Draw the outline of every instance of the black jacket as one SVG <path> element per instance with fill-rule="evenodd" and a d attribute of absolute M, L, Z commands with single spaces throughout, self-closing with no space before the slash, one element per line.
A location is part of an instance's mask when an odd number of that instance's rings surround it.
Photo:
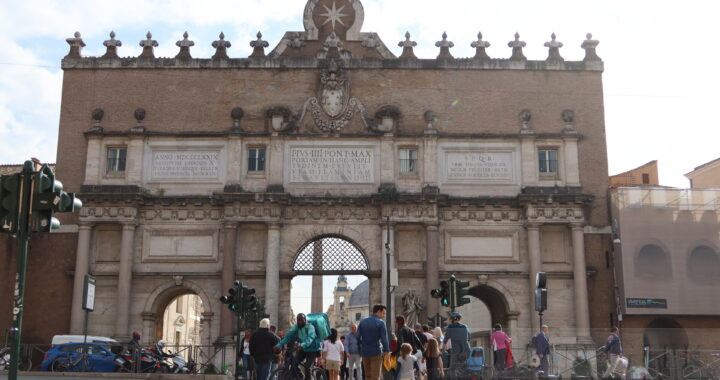
<path fill-rule="evenodd" d="M 415 332 L 406 326 L 404 326 L 396 331 L 397 342 L 397 346 L 396 353 L 400 352 L 401 345 L 404 343 L 409 343 L 413 348 L 413 353 L 417 352 L 417 350 L 423 351 L 423 347 Z"/>
<path fill-rule="evenodd" d="M 251 335 L 249 346 L 250 355 L 254 358 L 256 363 L 265 363 L 269 362 L 273 359 L 274 355 L 273 347 L 277 345 L 280 340 L 277 336 L 266 328 L 261 328 Z"/>

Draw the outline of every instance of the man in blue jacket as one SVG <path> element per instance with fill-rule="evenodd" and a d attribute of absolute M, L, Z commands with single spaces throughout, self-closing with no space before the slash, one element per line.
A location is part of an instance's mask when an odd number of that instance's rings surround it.
<path fill-rule="evenodd" d="M 296 348 L 300 349 L 297 359 L 299 363 L 303 363 L 304 368 L 309 368 L 319 356 L 321 351 L 321 345 L 313 325 L 307 322 L 305 314 L 301 313 L 297 315 L 297 323 L 287 332 L 285 336 L 275 347 L 275 351 L 279 352 L 281 348 L 288 343 L 296 343 Z"/>
<path fill-rule="evenodd" d="M 607 344 L 599 349 L 598 351 L 603 351 L 609 355 L 610 364 L 606 371 L 603 375 L 603 378 L 607 378 L 612 376 L 615 371 L 616 366 L 618 361 L 622 355 L 622 348 L 621 341 L 619 335 L 619 329 L 615 327 L 610 328 L 611 334 L 608 338 Z"/>
<path fill-rule="evenodd" d="M 548 358 L 550 353 L 550 347 L 548 333 L 549 329 L 547 325 L 542 325 L 541 332 L 537 334 L 535 338 L 536 352 L 540 360 L 540 364 L 538 367 L 538 371 L 542 371 L 545 376 L 549 375 L 548 374 L 549 364 Z"/>
<path fill-rule="evenodd" d="M 383 319 L 386 313 L 386 307 L 383 305 L 375 305 L 373 308 L 373 314 L 360 322 L 357 333 L 357 337 L 360 345 L 360 351 L 365 372 L 365 380 L 379 380 L 381 375 L 381 370 L 383 362 L 383 355 L 390 351 L 387 329 Z"/>

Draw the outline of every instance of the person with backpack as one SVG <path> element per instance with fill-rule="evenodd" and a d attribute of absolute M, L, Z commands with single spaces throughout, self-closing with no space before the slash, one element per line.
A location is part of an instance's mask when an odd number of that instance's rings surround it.
<path fill-rule="evenodd" d="M 250 338 L 249 347 L 250 354 L 254 360 L 257 380 L 269 380 L 271 367 L 274 356 L 273 347 L 278 343 L 279 339 L 274 333 L 270 331 L 270 320 L 265 318 L 260 321 L 259 328 Z"/>
<path fill-rule="evenodd" d="M 466 361 L 470 351 L 469 339 L 470 335 L 468 327 L 460 322 L 462 318 L 461 312 L 451 312 L 451 324 L 448 326 L 445 337 L 445 347 L 451 344 L 452 350 L 450 360 L 450 366 L 452 367 L 460 365 Z"/>
<path fill-rule="evenodd" d="M 413 354 L 417 353 L 417 351 L 423 351 L 424 348 L 414 331 L 405 325 L 405 319 L 403 315 L 399 315 L 395 317 L 396 327 L 396 333 L 398 344 L 398 348 L 393 353 L 399 356 L 402 344 L 407 343 L 411 345 Z"/>
<path fill-rule="evenodd" d="M 543 373 L 544 375 L 548 375 L 549 365 L 549 361 L 550 347 L 548 333 L 549 329 L 547 325 L 542 325 L 541 330 L 534 338 L 534 342 L 535 350 L 537 355 L 540 360 L 540 363 L 537 369 Z"/>
<path fill-rule="evenodd" d="M 289 343 L 295 343 L 299 350 L 297 359 L 299 363 L 303 363 L 303 368 L 310 368 L 319 356 L 321 351 L 320 339 L 313 324 L 309 323 L 305 314 L 301 313 L 296 316 L 297 323 L 287 332 L 285 336 L 275 347 L 275 353 L 279 352 L 283 346 Z"/>

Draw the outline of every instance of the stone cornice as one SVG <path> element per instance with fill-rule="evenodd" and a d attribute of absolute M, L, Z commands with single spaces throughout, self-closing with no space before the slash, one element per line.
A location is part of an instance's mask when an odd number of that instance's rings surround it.
<path fill-rule="evenodd" d="M 62 61 L 61 66 L 63 70 L 78 69 L 164 69 L 225 69 L 229 68 L 238 69 L 314 69 L 326 66 L 325 60 L 310 58 L 291 58 L 287 57 L 273 58 L 268 57 L 260 59 L 248 58 L 238 58 L 214 60 L 210 59 L 143 58 L 139 59 L 134 57 L 120 58 L 83 57 L 83 58 L 66 57 Z M 505 59 L 479 59 L 469 58 L 447 59 L 389 59 L 364 58 L 343 60 L 347 69 L 394 69 L 417 70 L 516 70 L 539 71 L 583 71 L 602 72 L 605 64 L 601 61 L 569 61 L 550 63 L 543 61 L 521 61 Z"/>

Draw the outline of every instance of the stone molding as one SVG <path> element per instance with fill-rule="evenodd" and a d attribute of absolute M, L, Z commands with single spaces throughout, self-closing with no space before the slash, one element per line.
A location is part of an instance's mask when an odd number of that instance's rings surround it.
<path fill-rule="evenodd" d="M 585 220 L 583 209 L 578 207 L 557 205 L 539 206 L 529 205 L 526 210 L 525 215 L 528 221 L 537 222 L 567 223 L 578 224 L 583 228 Z"/>
<path fill-rule="evenodd" d="M 66 58 L 62 60 L 61 69 L 131 69 L 135 68 L 150 69 L 154 68 L 163 70 L 172 69 L 220 69 L 231 68 L 252 70 L 257 69 L 316 69 L 324 67 L 326 59 L 306 58 L 275 57 L 272 51 L 269 56 L 262 59 L 238 58 L 215 60 L 210 58 L 182 60 L 171 58 L 119 58 L 109 59 L 96 57 Z M 452 70 L 518 70 L 541 71 L 591 71 L 600 72 L 604 71 L 604 63 L 600 61 L 566 61 L 558 63 L 549 63 L 543 60 L 516 61 L 508 59 L 493 59 L 481 60 L 473 58 L 458 58 L 445 60 L 429 59 L 355 59 L 343 59 L 345 69 L 378 69 L 435 70 L 439 69 Z"/>

